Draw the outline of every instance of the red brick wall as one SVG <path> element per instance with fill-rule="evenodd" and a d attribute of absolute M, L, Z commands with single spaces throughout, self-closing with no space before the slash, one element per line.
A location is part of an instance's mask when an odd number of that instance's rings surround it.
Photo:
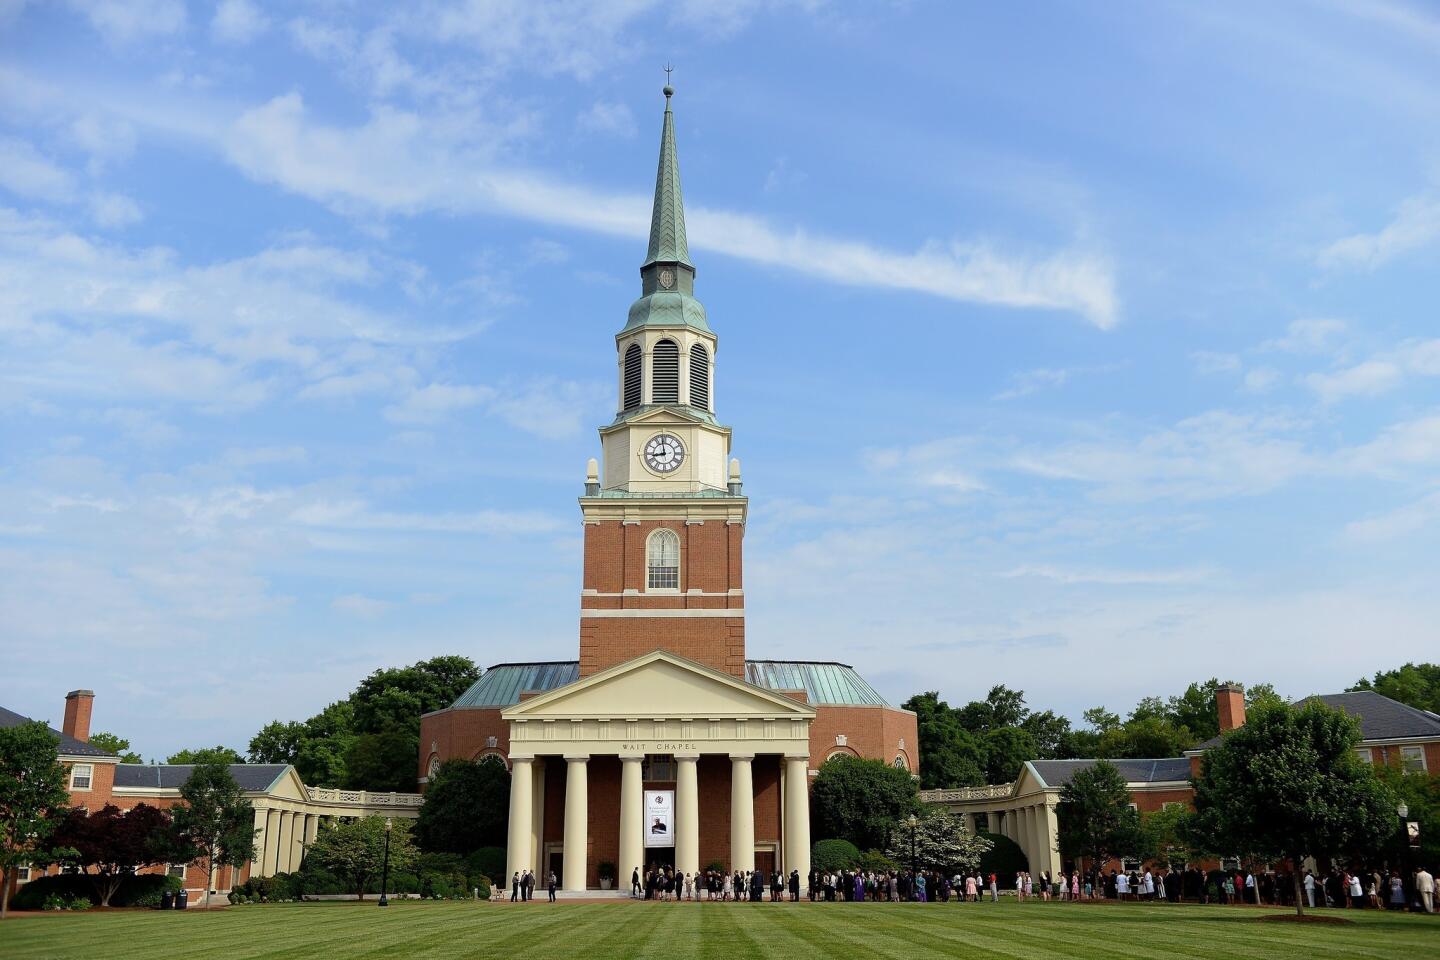
<path fill-rule="evenodd" d="M 442 710 L 422 717 L 417 779 L 426 777 L 432 755 L 437 757 L 442 761 L 458 758 L 472 760 L 486 753 L 498 753 L 508 759 L 508 725 L 501 717 L 501 708 L 462 708 Z M 489 748 L 487 744 L 489 736 L 497 737 L 497 747 Z"/>
<path fill-rule="evenodd" d="M 579 666 L 581 678 L 660 648 L 697 661 L 737 677 L 744 677 L 744 625 L 742 617 L 665 616 L 663 610 L 743 608 L 743 595 L 728 592 L 741 589 L 743 525 L 716 520 L 688 524 L 683 520 L 660 520 L 631 523 L 611 520 L 585 524 L 583 588 L 603 594 L 631 594 L 618 596 L 582 595 Z M 646 593 L 646 541 L 653 530 L 664 527 L 675 531 L 681 542 L 679 594 Z M 584 609 L 657 610 L 656 617 L 584 617 Z"/>
<path fill-rule="evenodd" d="M 905 756 L 911 773 L 918 773 L 918 737 L 916 716 L 911 712 L 889 707 L 816 705 L 817 716 L 811 725 L 810 746 L 812 768 L 817 768 L 833 753 L 840 749 L 836 742 L 837 735 L 844 735 L 850 752 L 862 757 L 891 763 L 897 755 Z"/>

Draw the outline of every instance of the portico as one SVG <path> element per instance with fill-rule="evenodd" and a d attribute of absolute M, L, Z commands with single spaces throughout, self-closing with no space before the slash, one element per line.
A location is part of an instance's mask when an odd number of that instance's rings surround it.
<path fill-rule="evenodd" d="M 757 869 L 757 850 L 771 868 L 808 877 L 810 843 L 808 805 L 810 725 L 816 713 L 800 693 L 783 693 L 763 688 L 666 651 L 656 650 L 568 685 L 528 698 L 501 712 L 510 729 L 511 784 L 507 872 L 531 869 L 544 876 L 549 870 L 545 852 L 559 838 L 564 890 L 577 891 L 590 887 L 600 861 L 614 863 L 620 888 L 627 889 L 630 872 L 647 864 L 646 789 L 674 792 L 673 846 L 664 847 L 678 871 L 691 874 L 718 860 L 728 871 Z M 546 813 L 556 802 L 548 793 L 563 792 L 563 811 L 548 833 Z M 765 837 L 756 838 L 757 807 L 763 812 Z"/>

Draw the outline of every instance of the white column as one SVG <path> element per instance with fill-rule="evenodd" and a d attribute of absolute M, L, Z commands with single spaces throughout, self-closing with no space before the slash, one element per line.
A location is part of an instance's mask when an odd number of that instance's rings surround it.
<path fill-rule="evenodd" d="M 753 755 L 731 755 L 731 790 L 730 873 L 754 870 L 754 803 L 752 765 Z"/>
<path fill-rule="evenodd" d="M 280 831 L 280 811 L 273 809 L 266 809 L 266 823 L 262 843 L 262 856 L 260 876 L 272 876 L 277 872 L 278 866 L 279 835 Z"/>
<path fill-rule="evenodd" d="M 1047 802 L 1041 809 L 1041 816 L 1042 836 L 1044 840 L 1047 860 L 1052 873 L 1058 872 L 1062 868 L 1058 852 L 1058 823 L 1054 805 Z"/>
<path fill-rule="evenodd" d="M 537 886 L 543 886 L 549 871 L 545 862 L 543 839 L 546 763 L 543 759 L 537 758 L 532 764 L 532 793 L 531 850 L 530 860 L 537 875 Z"/>
<path fill-rule="evenodd" d="M 644 799 L 641 756 L 622 756 L 621 761 L 622 766 L 619 834 L 619 852 L 620 862 L 617 866 L 617 887 L 629 894 L 631 873 L 638 868 L 643 874 L 644 866 L 643 828 L 644 824 Z"/>
<path fill-rule="evenodd" d="M 278 844 L 276 873 L 290 873 L 293 869 L 291 859 L 293 844 L 293 815 L 288 811 L 281 811 L 280 816 L 279 845 Z"/>
<path fill-rule="evenodd" d="M 1037 874 L 1050 868 L 1049 860 L 1045 852 L 1045 846 L 1043 840 L 1040 805 L 1032 805 L 1028 812 L 1028 823 L 1030 831 L 1032 873 Z"/>
<path fill-rule="evenodd" d="M 797 758 L 785 757 L 784 778 L 785 794 L 782 833 L 787 871 L 798 871 L 802 888 L 808 887 L 810 866 L 810 832 L 808 798 L 808 757 Z"/>
<path fill-rule="evenodd" d="M 699 813 L 697 771 L 697 756 L 678 756 L 677 761 L 676 826 L 675 866 L 678 872 L 688 874 L 697 873 L 699 866 Z"/>
<path fill-rule="evenodd" d="M 307 828 L 306 823 L 306 815 L 297 812 L 291 814 L 292 820 L 291 867 L 292 872 L 300 869 L 303 862 L 305 837 Z"/>
<path fill-rule="evenodd" d="M 512 762 L 509 816 L 507 838 L 507 874 L 505 881 L 508 887 L 515 873 L 532 867 L 529 857 L 531 837 L 532 797 L 532 760 L 528 758 L 514 758 Z"/>
<path fill-rule="evenodd" d="M 1028 827 L 1028 820 L 1025 807 L 1017 807 L 1014 812 L 1014 830 L 1012 837 L 1021 848 L 1027 859 L 1027 870 L 1033 874 L 1036 868 L 1036 863 L 1031 848 L 1030 833 Z"/>
<path fill-rule="evenodd" d="M 264 843 L 265 845 L 267 811 L 262 808 L 257 808 L 254 813 L 254 838 L 259 855 L 250 861 L 250 877 L 257 877 L 262 874 L 264 863 Z"/>
<path fill-rule="evenodd" d="M 588 756 L 566 756 L 567 770 L 564 830 L 563 889 L 567 891 L 582 891 L 586 890 L 588 859 Z"/>
<path fill-rule="evenodd" d="M 317 838 L 320 819 L 320 815 L 307 815 L 306 822 L 306 840 L 307 844 L 314 842 Z"/>

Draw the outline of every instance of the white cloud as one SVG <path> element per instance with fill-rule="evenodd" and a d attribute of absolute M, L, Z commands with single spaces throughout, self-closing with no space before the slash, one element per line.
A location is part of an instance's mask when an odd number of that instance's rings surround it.
<path fill-rule="evenodd" d="M 635 119 L 627 104 L 601 100 L 594 103 L 577 117 L 577 123 L 580 128 L 591 132 L 627 137 L 633 136 L 638 131 Z"/>
<path fill-rule="evenodd" d="M 1229 373 L 1238 371 L 1241 366 L 1241 360 L 1237 355 L 1207 351 L 1196 351 L 1191 353 L 1190 358 L 1197 372 L 1207 375 L 1222 373 Z"/>
<path fill-rule="evenodd" d="M 1320 252 L 1318 263 L 1326 268 L 1347 267 L 1373 269 L 1398 256 L 1429 245 L 1440 238 L 1440 196 L 1432 191 L 1411 197 L 1402 202 L 1394 219 L 1378 232 L 1356 234 L 1336 241 Z"/>
<path fill-rule="evenodd" d="M 549 180 L 532 172 L 504 170 L 459 142 L 434 142 L 434 131 L 420 116 L 391 108 L 377 108 L 365 124 L 347 129 L 310 122 L 300 96 L 292 92 L 242 114 L 227 135 L 225 148 L 231 160 L 254 179 L 271 182 L 341 209 L 414 214 L 426 211 L 495 213 L 602 233 L 640 238 L 648 235 L 649 196 L 606 194 Z M 1078 312 L 1100 328 L 1110 328 L 1118 321 L 1119 305 L 1109 258 L 1095 251 L 1071 250 L 1030 257 L 1004 254 L 985 242 L 928 242 L 913 252 L 892 251 L 861 242 L 816 235 L 800 228 L 784 229 L 751 215 L 691 206 L 686 213 L 690 245 L 765 264 L 787 263 L 818 278 L 839 284 L 908 290 L 955 300 Z"/>
<path fill-rule="evenodd" d="M 90 195 L 91 216 L 97 224 L 103 227 L 124 227 L 138 222 L 144 218 L 138 205 L 130 198 L 120 194 L 103 192 Z"/>
<path fill-rule="evenodd" d="M 397 423 L 433 423 L 444 419 L 454 412 L 478 406 L 495 397 L 495 389 L 486 386 L 431 383 L 410 391 L 397 403 L 386 408 L 384 414 L 387 419 Z"/>
<path fill-rule="evenodd" d="M 390 609 L 391 603 L 359 594 L 348 594 L 335 598 L 331 603 L 331 609 L 337 612 L 362 619 L 375 619 L 381 616 Z"/>
<path fill-rule="evenodd" d="M 1372 359 L 1332 373 L 1311 373 L 1303 379 L 1326 403 L 1333 403 L 1352 396 L 1375 396 L 1385 393 L 1399 385 L 1403 378 L 1403 373 L 1400 367 L 1391 361 L 1379 359 Z"/>
<path fill-rule="evenodd" d="M 1266 393 L 1280 381 L 1280 371 L 1270 367 L 1256 367 L 1247 371 L 1243 381 L 1245 390 L 1252 393 Z"/>
<path fill-rule="evenodd" d="M 95 30 L 112 43 L 124 44 L 149 36 L 176 34 L 185 27 L 186 13 L 184 0 L 70 0 L 70 5 L 87 18 Z"/>
<path fill-rule="evenodd" d="M 1214 572 L 1204 569 L 1158 570 L 1124 570 L 1097 568 L 1064 568 L 1047 565 L 1025 565 L 1000 574 L 1004 578 L 1040 578 L 1064 584 L 1141 585 L 1158 585 L 1191 584 L 1210 579 Z"/>
<path fill-rule="evenodd" d="M 250 0 L 220 0 L 210 26 L 211 36 L 218 42 L 241 45 L 248 43 L 265 30 L 268 26 L 268 19 Z"/>
<path fill-rule="evenodd" d="M 1408 466 L 1440 464 L 1440 414 L 1394 424 L 1386 428 L 1372 441 L 1346 450 L 1342 457 L 1350 468 L 1361 472 L 1388 473 L 1396 469 Z"/>
<path fill-rule="evenodd" d="M 53 202 L 69 202 L 76 191 L 74 181 L 70 173 L 45 158 L 28 142 L 14 138 L 0 138 L 0 186 L 18 195 Z"/>
<path fill-rule="evenodd" d="M 1332 318 L 1301 318 L 1288 324 L 1285 336 L 1263 342 L 1259 349 L 1263 351 L 1276 351 L 1292 353 L 1318 353 L 1327 350 L 1339 336 L 1346 332 L 1347 326 L 1344 321 Z"/>
<path fill-rule="evenodd" d="M 1427 495 L 1416 501 L 1392 511 L 1349 523 L 1346 528 L 1347 535 L 1359 541 L 1386 541 L 1401 538 L 1425 530 L 1440 521 L 1440 491 Z"/>

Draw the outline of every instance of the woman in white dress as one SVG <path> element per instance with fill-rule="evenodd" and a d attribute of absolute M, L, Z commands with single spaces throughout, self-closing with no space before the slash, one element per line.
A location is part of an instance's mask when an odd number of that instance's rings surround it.
<path fill-rule="evenodd" d="M 730 901 L 732 894 L 732 881 L 730 873 L 727 872 L 724 877 L 722 891 L 722 901 Z"/>
<path fill-rule="evenodd" d="M 1116 876 L 1116 885 L 1117 899 L 1122 900 L 1128 899 L 1129 891 L 1129 879 L 1127 874 L 1123 870 Z"/>

